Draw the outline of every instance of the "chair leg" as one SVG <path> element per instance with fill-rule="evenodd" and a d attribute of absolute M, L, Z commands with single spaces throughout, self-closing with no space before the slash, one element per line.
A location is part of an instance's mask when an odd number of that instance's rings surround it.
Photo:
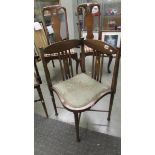
<path fill-rule="evenodd" d="M 42 83 L 42 82 L 38 69 L 35 59 L 34 61 L 34 66 L 36 73 L 37 77 L 37 81 L 38 80 L 41 85 Z"/>
<path fill-rule="evenodd" d="M 54 60 L 52 60 L 53 67 L 55 67 Z"/>
<path fill-rule="evenodd" d="M 110 121 L 111 113 L 113 104 L 114 94 L 115 93 L 112 93 L 110 98 L 110 102 L 109 109 L 108 116 L 107 120 Z"/>
<path fill-rule="evenodd" d="M 110 67 L 112 60 L 113 57 L 110 55 L 109 58 L 108 66 L 107 67 L 108 73 L 111 73 L 110 68 Z"/>
<path fill-rule="evenodd" d="M 45 112 L 47 118 L 49 118 L 46 106 L 44 100 L 42 92 L 40 86 L 38 86 L 37 89 L 39 96 L 41 100 L 41 102 Z"/>
<path fill-rule="evenodd" d="M 76 60 L 76 74 L 78 74 L 79 61 Z"/>
<path fill-rule="evenodd" d="M 51 97 L 53 104 L 55 112 L 55 115 L 58 116 L 58 114 L 56 106 L 55 100 L 53 92 L 50 91 Z"/>
<path fill-rule="evenodd" d="M 79 121 L 78 112 L 74 112 L 75 125 L 76 133 L 76 138 L 77 142 L 80 142 L 79 133 Z"/>

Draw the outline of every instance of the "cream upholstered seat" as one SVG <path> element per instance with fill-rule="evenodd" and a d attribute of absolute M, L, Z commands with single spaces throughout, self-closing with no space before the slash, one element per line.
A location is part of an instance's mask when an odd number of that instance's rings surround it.
<path fill-rule="evenodd" d="M 102 84 L 93 79 L 87 75 L 83 73 L 77 75 L 72 78 L 62 82 L 56 83 L 58 84 L 53 85 L 53 88 L 55 91 L 59 96 L 64 105 L 70 109 L 74 110 L 78 110 L 78 109 L 83 107 L 87 108 L 88 103 L 90 108 L 91 104 L 90 103 L 94 104 L 94 100 L 95 101 L 101 97 L 102 94 L 110 90 Z"/>

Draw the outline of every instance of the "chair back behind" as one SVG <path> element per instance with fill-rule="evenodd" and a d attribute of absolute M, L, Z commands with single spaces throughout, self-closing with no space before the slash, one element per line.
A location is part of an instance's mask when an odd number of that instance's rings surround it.
<path fill-rule="evenodd" d="M 66 34 L 66 39 L 69 39 L 68 25 L 67 16 L 66 8 L 61 6 L 62 5 L 51 5 L 53 6 L 48 6 L 43 8 L 42 12 L 44 25 L 46 32 L 47 37 L 48 35 L 47 26 L 51 26 L 54 32 L 54 41 L 56 42 L 61 41 L 63 40 L 61 34 L 61 20 L 60 16 L 63 15 L 64 15 L 65 20 Z M 47 23 L 47 19 L 48 17 L 49 21 Z"/>
<path fill-rule="evenodd" d="M 79 38 L 83 37 L 82 36 L 82 28 L 81 21 L 80 17 L 82 16 L 83 20 L 83 27 L 86 31 L 87 33 L 86 38 L 89 39 L 94 39 L 93 28 L 95 23 L 96 25 L 97 23 L 98 39 L 99 40 L 101 40 L 101 30 L 100 26 L 101 20 L 100 5 L 97 3 L 83 3 L 85 4 L 81 4 L 77 7 L 78 19 L 78 24 Z M 95 13 L 94 15 L 92 11 L 94 7 L 95 8 L 99 11 L 96 14 Z M 96 17 L 97 17 L 97 21 L 96 23 L 94 22 Z"/>

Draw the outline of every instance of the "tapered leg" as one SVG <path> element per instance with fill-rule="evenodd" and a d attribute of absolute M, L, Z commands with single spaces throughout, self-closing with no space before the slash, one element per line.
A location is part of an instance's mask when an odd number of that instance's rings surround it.
<path fill-rule="evenodd" d="M 109 74 L 110 72 L 111 74 L 110 67 L 112 61 L 112 57 L 113 59 L 112 55 L 109 55 L 109 60 L 107 68 Z"/>
<path fill-rule="evenodd" d="M 108 116 L 107 120 L 110 121 L 111 113 L 113 104 L 114 94 L 115 93 L 112 93 L 110 98 L 110 102 L 109 109 Z"/>
<path fill-rule="evenodd" d="M 38 68 L 35 60 L 34 61 L 34 67 L 36 72 L 37 78 L 37 79 L 39 82 L 39 84 L 42 84 L 42 82 L 41 78 L 39 74 Z"/>
<path fill-rule="evenodd" d="M 77 142 L 80 142 L 79 133 L 79 121 L 78 112 L 74 112 L 75 125 L 76 133 L 76 138 Z"/>
<path fill-rule="evenodd" d="M 52 60 L 53 67 L 55 67 L 54 60 Z"/>
<path fill-rule="evenodd" d="M 46 106 L 44 100 L 40 86 L 38 86 L 37 89 L 39 96 L 41 100 L 42 106 L 43 106 L 47 119 L 49 117 L 48 114 Z"/>
<path fill-rule="evenodd" d="M 55 112 L 55 115 L 58 116 L 58 114 L 55 101 L 54 95 L 52 90 L 50 90 L 51 97 L 53 104 Z"/>

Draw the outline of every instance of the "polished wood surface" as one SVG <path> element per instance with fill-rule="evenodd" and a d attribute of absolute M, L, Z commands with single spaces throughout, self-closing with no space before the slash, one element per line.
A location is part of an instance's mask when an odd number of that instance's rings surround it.
<path fill-rule="evenodd" d="M 60 23 L 61 25 L 60 21 L 60 17 L 57 15 L 53 15 L 52 17 L 51 24 L 53 28 L 55 37 L 55 41 L 57 42 L 62 40 L 62 38 L 60 32 L 60 25 L 61 27 Z"/>
<path fill-rule="evenodd" d="M 94 38 L 93 31 L 93 17 L 91 13 L 87 13 L 85 16 L 84 21 L 86 27 L 87 33 L 87 34 L 86 38 L 89 39 L 93 39 Z"/>

